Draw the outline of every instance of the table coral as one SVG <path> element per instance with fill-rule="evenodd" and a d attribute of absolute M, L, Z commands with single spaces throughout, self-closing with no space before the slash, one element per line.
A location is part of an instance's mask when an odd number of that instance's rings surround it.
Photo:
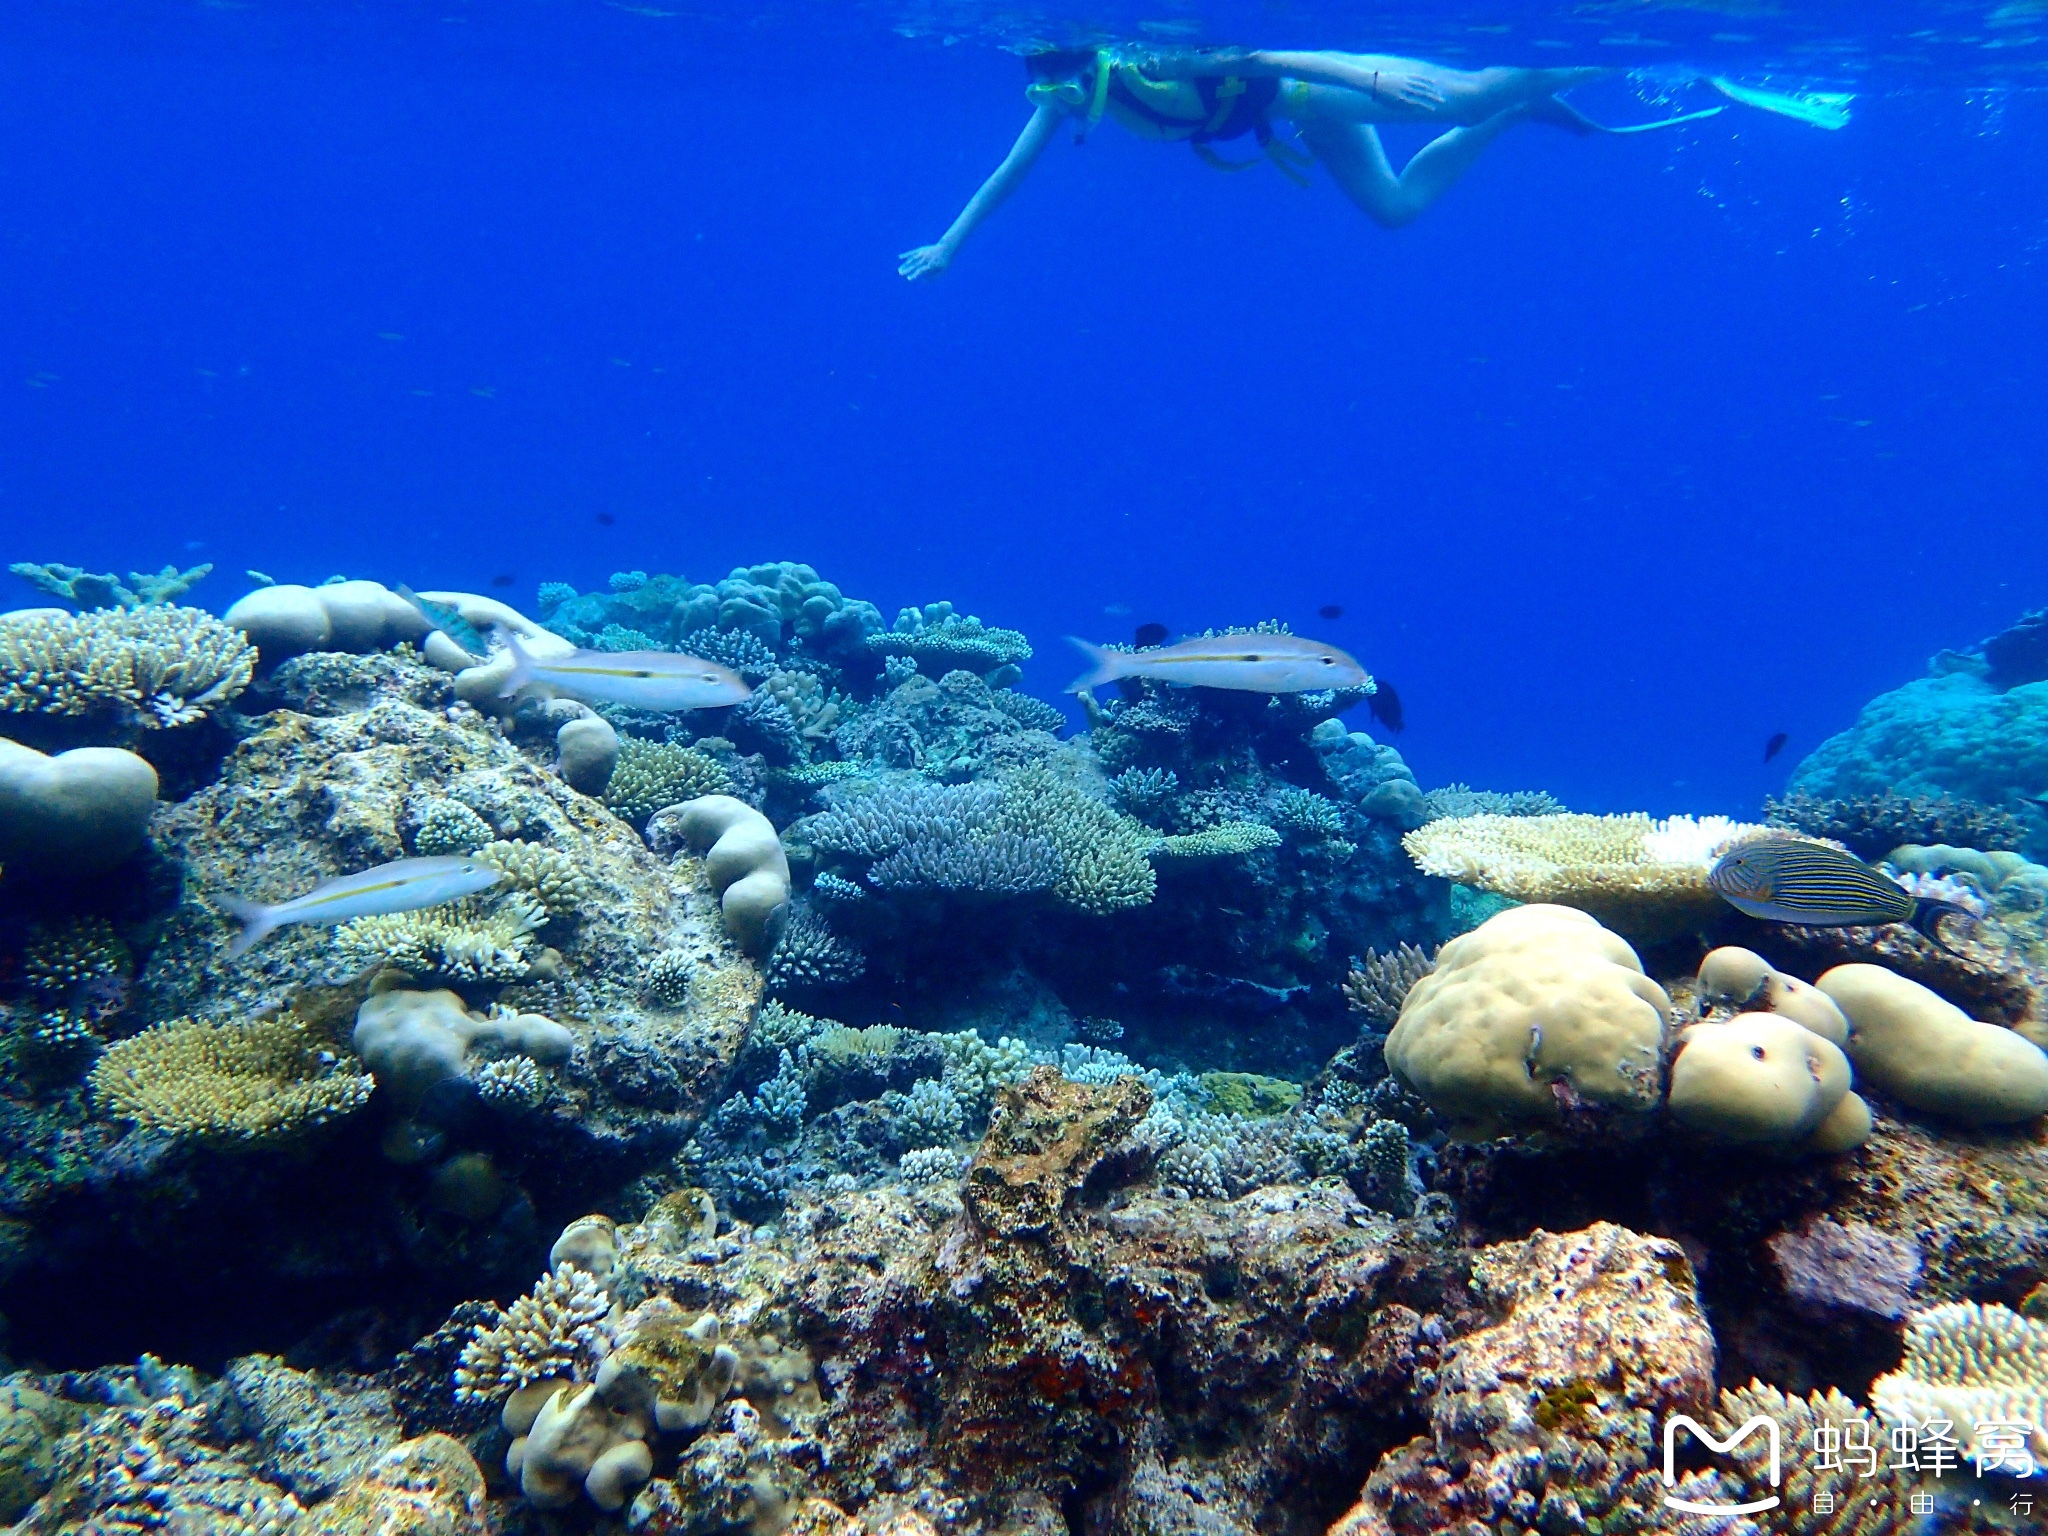
<path fill-rule="evenodd" d="M 91 1086 L 100 1111 L 180 1136 L 229 1147 L 253 1145 L 295 1136 L 351 1113 L 368 1101 L 373 1081 L 349 1058 L 340 1059 L 299 1019 L 288 1014 L 276 1019 L 229 1025 L 183 1020 L 158 1025 L 110 1046 L 91 1071 Z"/>
<path fill-rule="evenodd" d="M 1609 816 L 1570 814 L 1524 816 L 1488 815 L 1440 818 L 1406 834 L 1402 842 L 1423 872 L 1526 902 L 1556 903 L 1583 909 L 1629 938 L 1665 939 L 1725 909 L 1706 882 L 1715 857 L 1737 841 L 1765 834 L 1764 828 L 1716 817 L 1675 816 L 1656 821 L 1644 814 Z"/>

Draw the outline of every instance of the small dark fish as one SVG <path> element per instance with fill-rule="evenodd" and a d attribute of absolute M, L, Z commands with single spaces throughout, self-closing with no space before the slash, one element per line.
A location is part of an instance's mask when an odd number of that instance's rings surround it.
<path fill-rule="evenodd" d="M 1376 690 L 1370 697 L 1368 703 L 1371 716 L 1390 731 L 1399 734 L 1405 729 L 1404 709 L 1400 697 L 1392 685 L 1382 678 L 1376 681 Z"/>
<path fill-rule="evenodd" d="M 1335 621 L 1341 619 L 1344 615 L 1345 610 L 1341 605 L 1332 603 L 1321 606 L 1318 610 L 1319 617 L 1327 621 Z"/>
<path fill-rule="evenodd" d="M 595 515 L 597 523 L 607 527 L 614 526 L 616 522 L 615 516 L 607 512 L 600 512 Z"/>
<path fill-rule="evenodd" d="M 1165 625 L 1157 622 L 1147 622 L 1136 627 L 1134 638 L 1135 645 L 1140 648 L 1148 648 L 1160 646 L 1168 639 L 1169 631 Z"/>
<path fill-rule="evenodd" d="M 1765 744 L 1763 755 L 1763 761 L 1768 764 L 1785 746 L 1789 739 L 1788 733 L 1782 731 L 1772 735 Z"/>
<path fill-rule="evenodd" d="M 509 588 L 516 584 L 516 575 L 509 573 L 500 573 L 490 578 L 490 585 L 499 588 Z"/>
<path fill-rule="evenodd" d="M 1737 845 L 1718 860 L 1708 874 L 1708 886 L 1743 913 L 1763 920 L 1805 926 L 1836 927 L 1908 923 L 1942 948 L 1950 948 L 1939 934 L 1939 918 L 1952 912 L 1975 918 L 1958 904 L 1913 896 L 1884 874 L 1848 852 L 1789 837 L 1765 837 Z"/>

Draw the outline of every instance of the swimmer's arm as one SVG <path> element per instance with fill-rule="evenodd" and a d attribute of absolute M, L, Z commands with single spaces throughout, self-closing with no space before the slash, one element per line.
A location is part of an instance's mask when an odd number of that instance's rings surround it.
<path fill-rule="evenodd" d="M 1041 103 L 1000 166 L 990 175 L 938 242 L 903 253 L 899 260 L 899 274 L 912 281 L 933 277 L 945 270 L 961 245 L 1024 179 L 1060 127 L 1066 114 L 1063 108 Z"/>
<path fill-rule="evenodd" d="M 1145 73 L 1157 79 L 1200 79 L 1234 75 L 1250 78 L 1289 78 L 1362 92 L 1390 107 L 1428 110 L 1442 105 L 1447 99 L 1428 63 L 1404 58 L 1343 55 L 1326 51 L 1225 50 L 1207 53 L 1165 52 L 1146 57 L 1141 65 Z"/>

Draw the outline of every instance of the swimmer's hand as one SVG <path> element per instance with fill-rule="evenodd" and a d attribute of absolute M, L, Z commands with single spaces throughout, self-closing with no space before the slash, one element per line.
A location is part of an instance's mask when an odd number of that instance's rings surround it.
<path fill-rule="evenodd" d="M 1426 75 L 1401 72 L 1381 72 L 1376 74 L 1374 94 L 1381 98 L 1420 108 L 1433 108 L 1443 105 L 1446 99 L 1442 89 Z"/>
<path fill-rule="evenodd" d="M 899 259 L 899 275 L 910 281 L 928 280 L 944 272 L 950 264 L 951 252 L 941 243 L 924 246 L 902 253 Z"/>

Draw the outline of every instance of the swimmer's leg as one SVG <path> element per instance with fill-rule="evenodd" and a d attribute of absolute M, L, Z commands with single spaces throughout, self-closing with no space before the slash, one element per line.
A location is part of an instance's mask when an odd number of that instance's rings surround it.
<path fill-rule="evenodd" d="M 1428 208 L 1469 168 L 1483 150 L 1522 114 L 1509 110 L 1470 127 L 1455 128 L 1435 138 L 1414 155 L 1398 175 L 1393 170 L 1376 131 L 1369 124 L 1352 124 L 1318 118 L 1298 123 L 1303 140 L 1325 166 L 1339 186 L 1373 221 L 1388 229 L 1404 227 Z"/>
<path fill-rule="evenodd" d="M 1494 67 L 1470 72 L 1399 56 L 1263 51 L 1254 56 L 1261 64 L 1260 72 L 1274 71 L 1300 82 L 1310 91 L 1321 90 L 1329 99 L 1319 104 L 1327 114 L 1355 122 L 1448 121 L 1473 126 L 1509 108 L 1533 104 L 1608 73 L 1597 67 L 1553 68 Z M 1346 100 L 1338 92 L 1355 93 Z"/>

